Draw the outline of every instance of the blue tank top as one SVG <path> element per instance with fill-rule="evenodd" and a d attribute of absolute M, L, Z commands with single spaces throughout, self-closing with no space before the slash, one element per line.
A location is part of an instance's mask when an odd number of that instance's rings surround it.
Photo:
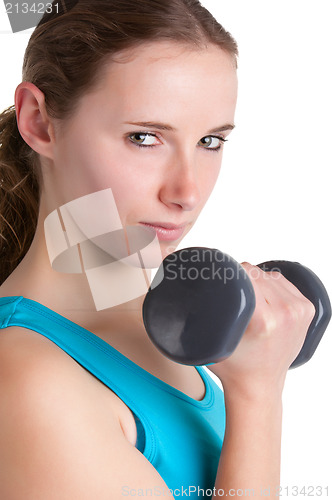
<path fill-rule="evenodd" d="M 96 335 L 39 303 L 21 296 L 0 298 L 0 328 L 15 326 L 24 327 L 39 333 L 52 341 L 113 391 L 133 412 L 137 428 L 137 448 L 156 469 L 175 496 L 188 496 L 194 498 L 209 497 L 214 486 L 225 429 L 225 410 L 223 392 L 202 366 L 196 368 L 205 385 L 205 395 L 202 401 L 197 401 L 154 376 L 129 359 Z M 130 496 L 130 492 L 123 489 L 123 496 Z M 165 492 L 160 491 L 153 494 L 162 496 Z"/>

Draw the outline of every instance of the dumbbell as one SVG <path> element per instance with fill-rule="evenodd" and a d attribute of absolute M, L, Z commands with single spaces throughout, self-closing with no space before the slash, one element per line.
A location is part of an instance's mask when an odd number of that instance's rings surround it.
<path fill-rule="evenodd" d="M 249 277 L 242 266 L 230 256 L 216 249 L 201 247 L 190 247 L 171 253 L 164 259 L 157 272 L 144 299 L 142 310 L 143 320 L 147 333 L 154 344 L 165 356 L 179 363 L 193 366 L 210 364 L 224 360 L 234 352 L 246 329 L 255 309 L 255 293 Z M 264 271 L 278 271 L 297 287 L 304 296 L 314 304 L 316 311 L 307 333 L 305 341 L 299 354 L 291 365 L 292 368 L 302 365 L 312 357 L 324 333 L 331 318 L 331 305 L 326 289 L 320 280 L 311 270 L 297 262 L 292 262 L 281 260 L 273 260 L 257 265 Z"/>

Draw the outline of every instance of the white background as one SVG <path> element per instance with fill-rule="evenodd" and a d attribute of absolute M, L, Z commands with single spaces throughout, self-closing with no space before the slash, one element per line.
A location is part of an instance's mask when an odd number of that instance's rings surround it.
<path fill-rule="evenodd" d="M 331 244 L 330 227 L 331 211 L 332 129 L 331 0 L 308 1 L 304 0 L 204 0 L 202 2 L 233 35 L 240 46 L 239 73 L 240 87 L 235 129 L 225 147 L 222 171 L 213 195 L 191 233 L 186 237 L 181 246 L 204 246 L 218 248 L 231 255 L 240 262 L 248 261 L 254 264 L 272 259 L 282 259 L 299 261 L 312 269 L 321 278 L 332 298 L 332 275 L 330 265 Z M 284 394 L 284 411 L 282 453 L 282 496 L 287 496 L 286 486 L 328 486 L 332 497 L 331 436 L 332 411 L 331 398 L 332 365 L 331 358 L 331 325 L 327 330 L 312 360 L 305 365 L 289 372 Z M 21 80 L 21 65 L 25 47 L 32 30 L 13 35 L 1 1 L 0 6 L 0 51 L 1 57 L 0 110 L 12 104 L 15 87 Z M 304 498 L 294 491 L 292 497 Z"/>

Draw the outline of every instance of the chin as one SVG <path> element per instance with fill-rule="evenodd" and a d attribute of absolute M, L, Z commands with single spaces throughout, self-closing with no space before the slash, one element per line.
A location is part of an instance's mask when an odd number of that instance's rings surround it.
<path fill-rule="evenodd" d="M 160 242 L 160 247 L 163 259 L 165 258 L 172 253 L 176 251 L 182 240 L 181 238 L 181 240 L 174 242 Z"/>

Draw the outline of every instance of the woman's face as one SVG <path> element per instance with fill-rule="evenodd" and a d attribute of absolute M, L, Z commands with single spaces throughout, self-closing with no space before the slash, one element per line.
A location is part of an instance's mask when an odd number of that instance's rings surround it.
<path fill-rule="evenodd" d="M 103 77 L 95 88 L 81 99 L 77 109 L 72 117 L 56 129 L 51 168 L 44 172 L 44 200 L 57 200 L 58 206 L 85 195 L 111 187 L 123 227 L 136 226 L 142 223 L 183 226 L 180 230 L 157 231 L 163 257 L 173 251 L 193 225 L 209 197 L 218 177 L 223 153 L 223 141 L 233 128 L 237 91 L 237 76 L 232 59 L 220 49 L 211 45 L 201 50 L 192 49 L 172 42 L 159 42 L 144 45 L 131 51 L 129 58 L 109 63 Z"/>

